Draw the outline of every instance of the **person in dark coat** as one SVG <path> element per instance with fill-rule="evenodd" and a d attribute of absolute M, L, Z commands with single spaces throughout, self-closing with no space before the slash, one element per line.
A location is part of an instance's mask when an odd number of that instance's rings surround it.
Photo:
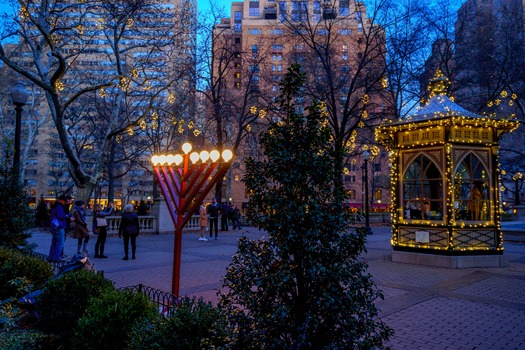
<path fill-rule="evenodd" d="M 216 202 L 216 198 L 214 197 L 211 204 L 209 206 L 208 204 L 209 225 L 210 239 L 212 239 L 213 233 L 213 229 L 215 226 L 215 238 L 217 241 L 218 233 L 218 218 L 220 210 L 218 203 Z"/>
<path fill-rule="evenodd" d="M 107 225 L 106 217 L 112 214 L 114 206 L 113 202 L 110 202 L 108 207 L 103 212 L 101 204 L 96 204 L 94 213 L 93 218 L 93 232 L 97 234 L 97 240 L 95 246 L 95 253 L 94 258 L 108 258 L 104 254 L 105 244 L 107 236 Z M 102 224 L 99 224 L 99 221 L 102 221 Z M 104 226 L 103 222 L 106 222 Z"/>
<path fill-rule="evenodd" d="M 241 229 L 240 222 L 240 211 L 235 204 L 234 204 L 230 210 L 230 218 L 232 222 L 233 229 Z"/>
<path fill-rule="evenodd" d="M 228 222 L 230 211 L 230 207 L 228 203 L 224 203 L 221 208 L 220 213 L 221 211 L 221 231 L 228 231 L 229 229 Z"/>
<path fill-rule="evenodd" d="M 123 237 L 124 241 L 124 249 L 125 255 L 122 260 L 129 260 L 128 255 L 129 241 L 131 240 L 132 259 L 136 259 L 136 239 L 140 232 L 139 219 L 137 213 L 133 212 L 134 208 L 132 204 L 127 204 L 124 209 L 120 223 L 119 230 L 119 238 Z"/>

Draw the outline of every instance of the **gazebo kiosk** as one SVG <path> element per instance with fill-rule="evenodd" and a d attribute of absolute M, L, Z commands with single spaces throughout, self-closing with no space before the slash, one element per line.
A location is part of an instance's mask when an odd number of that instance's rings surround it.
<path fill-rule="evenodd" d="M 430 97 L 426 105 L 408 118 L 376 129 L 376 139 L 391 151 L 391 192 L 393 234 L 391 239 L 392 261 L 454 268 L 477 267 L 498 267 L 504 265 L 500 217 L 498 150 L 498 142 L 503 134 L 512 131 L 520 125 L 516 120 L 498 119 L 477 115 L 466 110 L 453 102 L 446 94 L 448 80 L 438 73 L 429 85 Z"/>

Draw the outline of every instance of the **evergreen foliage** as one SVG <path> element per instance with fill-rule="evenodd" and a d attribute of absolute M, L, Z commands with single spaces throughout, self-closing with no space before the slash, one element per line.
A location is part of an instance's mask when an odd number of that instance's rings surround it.
<path fill-rule="evenodd" d="M 8 282 L 19 278 L 23 278 L 27 279 L 34 289 L 40 289 L 53 275 L 53 270 L 51 265 L 47 262 L 37 258 L 27 256 L 18 251 L 1 247 L 0 248 L 0 300 L 1 300 L 16 296 L 17 286 Z"/>
<path fill-rule="evenodd" d="M 187 350 L 218 349 L 223 348 L 227 345 L 230 334 L 230 330 L 227 322 L 227 318 L 221 312 L 221 310 L 215 307 L 209 302 L 204 301 L 203 298 L 185 297 L 180 299 L 168 317 L 159 318 L 155 322 L 140 326 L 135 327 L 133 334 L 131 345 L 131 349 L 164 350 L 174 349 Z"/>
<path fill-rule="evenodd" d="M 18 174 L 15 169 L 0 169 L 0 214 L 0 245 L 9 248 L 26 250 L 31 248 L 26 240 L 31 236 L 27 230 L 34 226 L 34 221 L 35 217 L 34 212 L 29 206 L 29 195 Z"/>
<path fill-rule="evenodd" d="M 86 311 L 92 299 L 99 298 L 105 291 L 114 289 L 112 282 L 105 279 L 102 275 L 86 270 L 78 270 L 69 272 L 56 279 L 49 281 L 46 287 L 38 297 L 36 301 L 39 328 L 59 336 L 67 344 L 70 340 L 74 330 L 79 320 Z"/>
<path fill-rule="evenodd" d="M 286 117 L 280 122 L 271 124 L 260 141 L 266 158 L 262 161 L 248 160 L 245 181 L 251 197 L 247 214 L 251 222 L 268 232 L 267 240 L 251 241 L 246 238 L 241 239 L 236 253 L 223 281 L 220 306 L 226 309 L 236 332 L 231 349 L 368 349 L 382 346 L 393 332 L 379 319 L 373 300 L 383 297 L 375 286 L 371 275 L 366 272 L 367 264 L 361 257 L 366 239 L 365 230 L 352 230 L 349 226 L 351 218 L 333 192 L 335 177 L 341 175 L 334 172 L 334 154 L 323 103 L 315 102 L 302 113 L 293 102 L 300 90 L 304 77 L 298 65 L 293 65 L 283 79 L 279 104 Z"/>
<path fill-rule="evenodd" d="M 132 331 L 135 325 L 143 323 L 147 324 L 159 318 L 158 310 L 151 300 L 146 295 L 128 290 L 123 291 L 115 290 L 106 290 L 103 294 L 98 297 L 93 299 L 85 313 L 80 319 L 75 329 L 72 345 L 72 349 L 128 349 Z"/>

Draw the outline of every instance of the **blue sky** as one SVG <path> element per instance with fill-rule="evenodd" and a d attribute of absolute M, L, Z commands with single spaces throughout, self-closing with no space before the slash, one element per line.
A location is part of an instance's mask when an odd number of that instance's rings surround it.
<path fill-rule="evenodd" d="M 197 0 L 198 4 L 198 8 L 200 12 L 202 12 L 210 7 L 210 0 Z M 229 15 L 229 12 L 230 6 L 233 1 L 234 0 L 211 0 L 222 6 L 223 6 L 226 10 Z M 3 14 L 5 12 L 11 12 L 12 9 L 10 5 L 5 3 L 8 1 L 4 1 L 0 0 L 0 14 Z"/>

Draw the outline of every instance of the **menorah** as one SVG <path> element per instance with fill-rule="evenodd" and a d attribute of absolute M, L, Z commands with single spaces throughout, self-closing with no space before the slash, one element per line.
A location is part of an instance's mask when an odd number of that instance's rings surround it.
<path fill-rule="evenodd" d="M 169 155 L 154 155 L 151 160 L 155 174 L 172 220 L 175 226 L 174 253 L 172 275 L 172 294 L 179 296 L 182 237 L 182 230 L 218 180 L 222 178 L 228 169 L 233 155 L 230 150 L 223 150 L 221 163 L 219 161 L 221 154 L 218 150 L 195 152 L 190 153 L 193 147 L 188 143 L 183 143 L 182 148 L 184 154 Z"/>

